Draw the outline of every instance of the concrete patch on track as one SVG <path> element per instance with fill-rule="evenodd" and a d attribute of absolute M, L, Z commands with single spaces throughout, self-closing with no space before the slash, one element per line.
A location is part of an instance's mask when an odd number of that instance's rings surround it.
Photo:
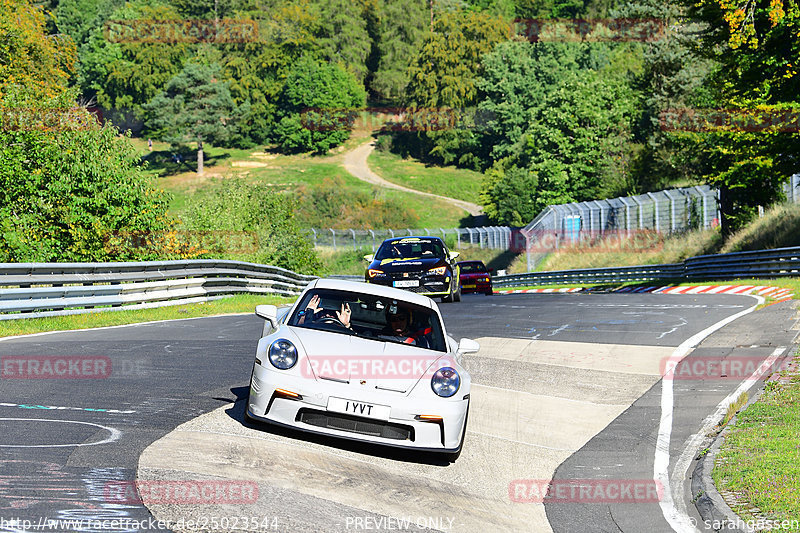
<path fill-rule="evenodd" d="M 259 481 L 260 496 L 256 504 L 211 508 L 198 505 L 149 505 L 154 517 L 176 524 L 193 516 L 211 515 L 276 517 L 279 531 L 350 531 L 369 528 L 353 526 L 355 517 L 408 519 L 413 526 L 421 518 L 422 529 L 460 532 L 511 531 L 551 532 L 542 503 L 513 503 L 508 495 L 511 482 L 522 479 L 549 480 L 559 465 L 603 429 L 660 379 L 659 362 L 673 350 L 663 347 L 481 338 L 482 350 L 468 362 L 475 367 L 468 429 L 462 455 L 454 464 L 443 463 L 431 454 L 420 460 L 417 453 L 387 451 L 381 448 L 327 438 L 307 437 L 299 433 L 262 426 L 251 427 L 243 423 L 244 400 L 189 421 L 147 448 L 140 458 L 138 476 L 140 480 L 160 479 L 183 480 L 216 478 Z M 491 372 L 494 366 L 501 366 L 516 377 L 512 380 Z"/>

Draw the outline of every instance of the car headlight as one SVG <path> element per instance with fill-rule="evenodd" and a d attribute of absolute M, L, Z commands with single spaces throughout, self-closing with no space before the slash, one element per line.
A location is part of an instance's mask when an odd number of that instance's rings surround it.
<path fill-rule="evenodd" d="M 489 282 L 490 280 L 490 278 L 486 277 L 485 278 L 481 278 L 480 281 L 483 282 Z"/>
<path fill-rule="evenodd" d="M 434 392 L 441 397 L 451 397 L 459 390 L 460 384 L 460 377 L 456 370 L 450 367 L 443 367 L 435 372 L 431 380 L 431 387 Z"/>
<path fill-rule="evenodd" d="M 292 368 L 297 362 L 298 356 L 296 347 L 289 341 L 285 339 L 278 339 L 272 343 L 268 351 L 268 356 L 271 364 L 278 369 L 285 370 Z"/>
<path fill-rule="evenodd" d="M 368 276 L 371 278 L 385 274 L 382 270 L 376 269 L 368 269 Z"/>
<path fill-rule="evenodd" d="M 444 266 L 440 266 L 442 267 L 433 268 L 428 270 L 429 275 L 430 274 L 437 275 L 444 275 L 448 267 Z"/>

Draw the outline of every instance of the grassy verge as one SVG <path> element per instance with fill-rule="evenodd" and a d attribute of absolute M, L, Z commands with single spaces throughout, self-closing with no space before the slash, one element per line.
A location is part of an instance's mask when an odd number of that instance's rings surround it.
<path fill-rule="evenodd" d="M 65 316 L 0 321 L 0 337 L 52 331 L 86 329 L 161 320 L 167 320 L 247 312 L 253 312 L 256 305 L 263 304 L 281 304 L 294 301 L 295 299 L 277 296 L 239 295 L 203 303 L 190 304 L 148 309 L 112 311 Z"/>
<path fill-rule="evenodd" d="M 764 215 L 724 241 L 718 230 L 703 230 L 686 232 L 673 236 L 658 236 L 653 234 L 643 233 L 631 241 L 618 242 L 613 236 L 609 239 L 587 245 L 568 246 L 537 259 L 536 271 L 562 270 L 584 268 L 598 268 L 610 266 L 628 266 L 679 262 L 693 256 L 699 255 L 800 246 L 800 204 L 782 204 L 769 209 Z M 527 265 L 520 265 L 521 270 L 514 271 L 524 271 Z M 617 249 L 629 246 L 636 249 Z"/>
<path fill-rule="evenodd" d="M 428 166 L 418 161 L 411 159 L 404 159 L 396 154 L 376 150 L 368 157 L 368 164 L 373 171 L 388 181 L 413 189 L 458 199 L 474 203 L 479 203 L 479 193 L 483 176 L 481 173 L 465 169 L 461 169 L 454 167 L 442 167 Z"/>
<path fill-rule="evenodd" d="M 340 228 L 370 226 L 379 227 L 381 222 L 348 221 L 338 217 L 332 220 L 319 220 L 317 215 L 322 211 L 316 206 L 302 203 L 313 196 L 313 190 L 334 183 L 338 191 L 341 205 L 347 207 L 349 197 L 359 194 L 365 194 L 380 202 L 387 202 L 394 211 L 409 212 L 410 216 L 398 227 L 459 227 L 468 214 L 446 202 L 425 198 L 415 194 L 381 188 L 364 182 L 350 175 L 341 164 L 343 152 L 363 142 L 364 138 L 351 138 L 345 145 L 324 156 L 306 154 L 294 155 L 282 155 L 262 149 L 245 150 L 217 148 L 206 143 L 204 176 L 195 174 L 195 151 L 180 152 L 184 155 L 184 163 L 174 163 L 171 159 L 172 151 L 167 143 L 153 142 L 153 151 L 148 150 L 146 140 L 132 139 L 135 147 L 148 163 L 148 170 L 156 179 L 157 186 L 172 194 L 170 213 L 178 217 L 190 204 L 194 195 L 202 191 L 214 180 L 241 178 L 248 182 L 268 185 L 278 191 L 284 191 L 300 199 L 302 204 L 298 206 L 298 218 L 310 226 Z M 449 169 L 429 169 L 430 176 L 440 175 L 450 180 Z"/>
<path fill-rule="evenodd" d="M 773 529 L 799 531 L 800 527 L 796 522 L 800 517 L 800 372 L 788 370 L 781 373 L 786 381 L 770 381 L 759 399 L 738 415 L 734 425 L 729 430 L 716 461 L 712 476 L 718 489 L 733 495 L 732 508 L 745 520 L 795 521 L 794 525 L 787 528 L 778 527 Z"/>

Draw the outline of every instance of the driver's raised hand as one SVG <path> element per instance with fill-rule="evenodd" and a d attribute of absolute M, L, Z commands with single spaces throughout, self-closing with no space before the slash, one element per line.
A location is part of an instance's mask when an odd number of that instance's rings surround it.
<path fill-rule="evenodd" d="M 311 310 L 313 314 L 317 314 L 319 306 L 320 302 L 320 298 L 319 295 L 315 294 L 311 299 L 307 305 L 306 310 Z"/>
<path fill-rule="evenodd" d="M 343 302 L 340 311 L 336 311 L 337 317 L 340 321 L 345 327 L 349 328 L 351 327 L 350 323 L 351 311 L 349 303 Z"/>

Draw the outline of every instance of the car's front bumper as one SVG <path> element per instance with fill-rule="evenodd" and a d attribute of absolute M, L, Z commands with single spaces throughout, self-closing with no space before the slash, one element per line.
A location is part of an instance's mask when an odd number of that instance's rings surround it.
<path fill-rule="evenodd" d="M 449 275 L 445 276 L 437 276 L 430 275 L 420 278 L 404 278 L 384 276 L 370 278 L 368 277 L 364 280 L 369 283 L 393 287 L 395 281 L 404 281 L 408 279 L 418 279 L 419 285 L 415 287 L 394 287 L 412 292 L 430 297 L 435 297 L 448 296 L 450 292 L 451 279 Z"/>
<path fill-rule="evenodd" d="M 460 390 L 455 399 L 417 398 L 401 393 L 379 390 L 365 386 L 362 390 L 355 386 L 294 376 L 256 365 L 251 383 L 247 412 L 251 418 L 308 432 L 396 447 L 417 449 L 423 451 L 452 452 L 460 449 L 469 400 L 469 395 Z M 339 413 L 326 409 L 330 396 L 378 405 L 387 405 L 391 407 L 389 418 L 384 420 Z M 419 415 L 438 416 L 442 420 L 428 421 L 418 419 Z M 276 389 L 297 393 L 301 398 L 291 398 Z"/>
<path fill-rule="evenodd" d="M 462 293 L 469 293 L 476 292 L 483 293 L 492 292 L 493 288 L 491 282 L 477 282 L 473 280 L 463 280 L 461 284 Z"/>

